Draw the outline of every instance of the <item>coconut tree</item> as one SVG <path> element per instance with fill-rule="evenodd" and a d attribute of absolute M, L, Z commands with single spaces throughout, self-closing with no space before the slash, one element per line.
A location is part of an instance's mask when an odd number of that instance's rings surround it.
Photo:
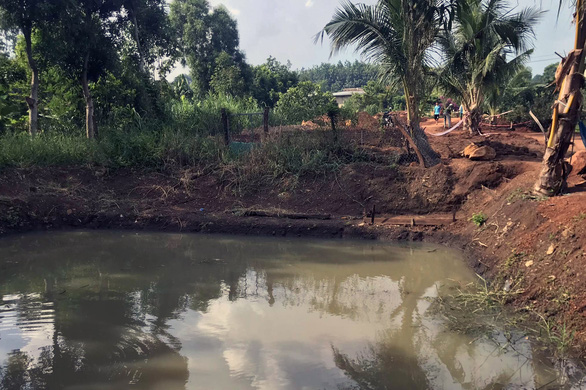
<path fill-rule="evenodd" d="M 586 32 L 586 5 L 584 0 L 577 0 L 575 4 L 576 8 L 575 17 L 576 26 L 575 45 L 573 49 L 561 62 L 558 66 L 555 77 L 556 90 L 559 90 L 559 95 L 553 105 L 552 123 L 548 141 L 542 164 L 542 170 L 534 189 L 537 194 L 548 196 L 557 195 L 561 193 L 566 184 L 566 180 L 569 170 L 565 158 L 579 119 L 582 105 L 582 95 L 581 90 L 584 85 Z"/>
<path fill-rule="evenodd" d="M 517 13 L 512 13 L 505 0 L 464 0 L 457 3 L 455 15 L 455 30 L 443 32 L 438 42 L 443 52 L 445 61 L 439 73 L 439 82 L 450 95 L 460 97 L 466 111 L 463 127 L 473 134 L 479 134 L 483 107 L 488 93 L 497 90 L 520 70 L 532 51 L 529 46 L 534 35 L 533 27 L 539 19 L 541 12 L 534 8 L 526 8 Z"/>
<path fill-rule="evenodd" d="M 324 33 L 331 39 L 331 56 L 347 47 L 355 45 L 356 51 L 361 53 L 364 58 L 378 64 L 381 68 L 381 79 L 387 82 L 393 79 L 399 79 L 405 93 L 409 134 L 420 150 L 427 166 L 440 162 L 438 156 L 430 147 L 424 132 L 419 128 L 419 104 L 424 91 L 425 70 L 431 58 L 430 49 L 436 40 L 441 29 L 448 20 L 449 2 L 442 0 L 379 0 L 375 5 L 354 4 L 346 0 L 336 11 L 331 20 L 317 36 L 316 40 L 323 39 Z"/>

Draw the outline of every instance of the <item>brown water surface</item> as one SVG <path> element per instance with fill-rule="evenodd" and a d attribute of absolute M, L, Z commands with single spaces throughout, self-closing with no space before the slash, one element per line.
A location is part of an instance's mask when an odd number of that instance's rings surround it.
<path fill-rule="evenodd" d="M 503 335 L 495 334 L 492 341 L 449 331 L 438 315 L 429 310 L 432 299 L 451 285 L 475 280 L 459 254 L 446 248 L 358 241 L 287 239 L 147 233 L 107 232 L 61 232 L 13 236 L 0 240 L 0 389 L 128 389 L 450 389 L 555 388 L 556 375 L 547 362 L 535 357 L 529 342 L 520 335 L 513 348 L 507 348 Z"/>

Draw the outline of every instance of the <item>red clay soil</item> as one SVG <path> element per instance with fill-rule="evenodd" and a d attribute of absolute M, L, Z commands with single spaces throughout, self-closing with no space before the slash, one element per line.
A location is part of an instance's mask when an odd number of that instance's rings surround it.
<path fill-rule="evenodd" d="M 219 177 L 199 167 L 161 172 L 125 169 L 117 170 L 83 167 L 44 167 L 0 170 L 0 235 L 36 229 L 73 228 L 113 228 L 140 229 L 334 237 L 350 236 L 389 239 L 424 239 L 462 248 L 477 271 L 489 277 L 498 289 L 509 279 L 520 293 L 511 297 L 511 304 L 517 307 L 528 307 L 576 331 L 577 353 L 586 352 L 586 179 L 575 171 L 571 175 L 569 194 L 551 199 L 535 199 L 530 191 L 538 176 L 543 149 L 543 135 L 523 128 L 513 130 L 484 128 L 487 137 L 469 135 L 460 130 L 438 137 L 431 135 L 444 130 L 431 119 L 423 122 L 433 147 L 442 157 L 441 165 L 426 169 L 417 166 L 358 163 L 346 165 L 338 172 L 317 177 L 301 177 L 297 183 L 281 182 L 239 195 Z M 344 135 L 358 141 L 373 156 L 396 152 L 402 145 L 391 132 L 383 132 L 370 126 L 344 130 Z M 397 215 L 450 214 L 455 211 L 457 221 L 439 226 L 396 226 L 387 224 L 369 225 L 362 221 L 376 205 L 378 220 Z M 460 156 L 460 152 L 472 142 L 493 147 L 498 155 L 493 161 L 472 161 Z M 487 215 L 486 223 L 478 229 L 470 220 L 471 216 L 479 213 Z M 260 210 L 275 217 L 244 216 L 251 210 Z M 284 214 L 297 215 L 302 219 L 278 218 Z M 577 139 L 575 152 L 583 152 L 583 145 Z M 315 218 L 303 219 L 305 213 Z"/>

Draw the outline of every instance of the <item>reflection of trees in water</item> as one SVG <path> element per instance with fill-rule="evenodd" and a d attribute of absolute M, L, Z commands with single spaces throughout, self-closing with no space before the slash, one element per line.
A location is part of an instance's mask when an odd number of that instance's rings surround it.
<path fill-rule="evenodd" d="M 348 386 L 349 389 L 357 388 L 361 390 L 383 390 L 428 389 L 426 374 L 419 365 L 416 356 L 412 355 L 410 351 L 404 351 L 396 347 L 391 343 L 385 342 L 369 346 L 364 352 L 353 358 L 333 347 L 334 362 L 349 378 L 356 382 L 357 386 Z"/>
<path fill-rule="evenodd" d="M 365 351 L 355 358 L 351 358 L 332 345 L 335 365 L 344 371 L 346 375 L 357 383 L 359 389 L 428 389 L 428 383 L 426 372 L 421 366 L 418 360 L 417 347 L 414 342 L 418 324 L 414 324 L 417 309 L 418 301 L 424 297 L 426 290 L 437 282 L 437 276 L 424 271 L 420 262 L 409 262 L 415 268 L 404 274 L 399 283 L 399 290 L 401 298 L 401 305 L 391 313 L 391 317 L 396 318 L 402 313 L 399 329 L 389 329 L 378 342 L 369 346 Z"/>
<path fill-rule="evenodd" d="M 416 256 L 397 265 L 396 274 L 377 278 L 375 271 L 367 277 L 357 277 L 355 267 L 328 268 L 333 264 L 350 265 L 367 259 L 374 263 L 382 259 L 397 259 L 398 255 L 384 253 L 386 249 L 376 249 L 378 258 L 365 249 L 316 244 L 299 246 L 297 242 L 231 240 L 197 236 L 159 235 L 129 235 L 123 239 L 116 235 L 100 235 L 100 239 L 84 234 L 75 237 L 55 235 L 51 239 L 53 258 L 43 248 L 48 245 L 39 238 L 39 251 L 13 251 L 24 266 L 0 275 L 0 295 L 18 291 L 39 292 L 39 302 L 54 302 L 54 328 L 51 343 L 43 349 L 39 357 L 18 353 L 10 357 L 0 376 L 7 383 L 50 383 L 52 388 L 84 383 L 135 383 L 138 388 L 151 382 L 167 380 L 182 388 L 189 377 L 187 363 L 181 353 L 181 342 L 170 334 L 169 321 L 180 317 L 187 309 L 206 312 L 211 301 L 226 295 L 230 301 L 254 298 L 272 305 L 308 306 L 311 310 L 358 320 L 364 319 L 397 326 L 359 356 L 352 357 L 333 346 L 335 364 L 363 389 L 427 388 L 426 371 L 416 357 L 422 340 L 416 338 L 419 301 L 429 288 L 449 274 L 447 269 L 441 274 L 428 271 L 429 263 Z M 431 345 L 439 357 L 454 360 L 453 356 L 439 345 Z M 19 313 L 26 322 L 38 315 L 23 305 Z M 15 241 L 15 248 L 25 247 L 25 242 Z M 23 366 L 33 367 L 28 373 L 22 370 Z M 463 375 L 453 371 L 457 379 Z"/>

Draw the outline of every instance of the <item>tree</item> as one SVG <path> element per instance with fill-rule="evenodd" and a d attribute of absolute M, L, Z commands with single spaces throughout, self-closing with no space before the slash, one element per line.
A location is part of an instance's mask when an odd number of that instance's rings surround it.
<path fill-rule="evenodd" d="M 298 75 L 293 71 L 291 71 L 291 64 L 282 64 L 273 57 L 270 56 L 264 64 L 252 67 L 252 78 L 251 95 L 262 105 L 270 107 L 274 107 L 279 98 L 279 94 L 287 92 L 288 89 L 298 84 Z"/>
<path fill-rule="evenodd" d="M 323 39 L 324 34 L 328 35 L 331 41 L 331 51 L 332 55 L 349 46 L 356 45 L 357 50 L 366 58 L 380 65 L 383 80 L 400 79 L 406 99 L 408 127 L 410 135 L 420 150 L 428 166 L 439 163 L 439 157 L 431 148 L 424 132 L 419 128 L 419 103 L 423 93 L 426 65 L 430 48 L 435 41 L 444 22 L 449 6 L 440 0 L 379 0 L 375 5 L 353 4 L 349 1 L 344 2 L 317 37 Z"/>
<path fill-rule="evenodd" d="M 61 13 L 59 24 L 45 38 L 45 43 L 48 47 L 47 52 L 50 59 L 72 78 L 79 80 L 86 106 L 86 132 L 87 138 L 94 139 L 98 132 L 95 114 L 95 106 L 90 83 L 97 81 L 99 77 L 105 75 L 107 70 L 113 67 L 117 59 L 115 48 L 115 40 L 117 36 L 115 15 L 121 10 L 121 4 L 115 0 L 76 0 L 67 2 Z"/>
<path fill-rule="evenodd" d="M 379 71 L 378 66 L 362 62 L 356 61 L 352 63 L 348 61 L 344 62 L 341 61 L 336 64 L 323 63 L 308 69 L 301 69 L 299 72 L 299 77 L 301 81 L 311 81 L 320 84 L 324 91 L 337 92 L 345 88 L 363 87 L 370 81 L 378 81 Z"/>
<path fill-rule="evenodd" d="M 210 87 L 211 91 L 217 94 L 220 94 L 236 96 L 244 96 L 247 91 L 247 84 L 243 72 L 228 53 L 222 52 L 215 60 L 214 70 L 210 82 Z"/>
<path fill-rule="evenodd" d="M 549 65 L 544 68 L 543 74 L 539 75 L 539 74 L 534 76 L 532 80 L 532 83 L 537 84 L 546 84 L 546 85 L 554 82 L 555 78 L 555 73 L 559 63 L 555 63 Z"/>
<path fill-rule="evenodd" d="M 439 41 L 446 60 L 440 72 L 439 79 L 446 92 L 460 97 L 465 109 L 464 128 L 474 135 L 479 133 L 483 106 L 487 93 L 503 84 L 517 72 L 528 58 L 532 51 L 528 46 L 534 34 L 533 27 L 539 19 L 541 12 L 533 8 L 526 8 L 515 14 L 506 5 L 505 0 L 467 0 L 458 2 L 455 17 L 456 26 L 453 32 L 444 31 Z M 515 58 L 509 59 L 512 54 Z"/>
<path fill-rule="evenodd" d="M 217 58 L 224 52 L 231 57 L 235 64 L 240 67 L 244 66 L 244 56 L 238 48 L 239 39 L 236 21 L 230 16 L 228 11 L 225 7 L 221 6 L 211 10 L 207 0 L 174 0 L 170 5 L 170 17 L 173 28 L 177 31 L 181 58 L 182 62 L 189 66 L 193 80 L 197 84 L 200 95 L 207 93 L 210 89 L 210 84 Z"/>
<path fill-rule="evenodd" d="M 156 60 L 165 57 L 172 57 L 175 53 L 176 47 L 176 42 L 172 28 L 167 14 L 165 10 L 166 0 L 121 0 L 126 13 L 121 15 L 120 21 L 129 36 L 132 36 L 135 47 L 129 49 L 136 56 L 139 68 L 143 72 L 151 71 Z"/>
<path fill-rule="evenodd" d="M 24 36 L 28 65 L 31 72 L 31 91 L 30 96 L 26 98 L 29 111 L 29 132 L 31 136 L 35 136 L 38 130 L 38 104 L 39 82 L 39 68 L 33 52 L 33 46 L 32 39 L 34 31 L 41 28 L 45 21 L 48 9 L 51 5 L 51 2 L 47 0 L 0 0 L 0 21 L 4 30 L 18 30 Z"/>
<path fill-rule="evenodd" d="M 569 173 L 569 168 L 564 160 L 580 117 L 582 105 L 582 89 L 584 85 L 585 53 L 586 37 L 586 6 L 582 0 L 578 0 L 576 4 L 575 21 L 576 27 L 575 44 L 574 48 L 560 63 L 555 74 L 555 81 L 556 91 L 559 90 L 558 99 L 554 102 L 551 128 L 542 164 L 542 169 L 538 180 L 535 185 L 534 189 L 537 194 L 548 196 L 560 194 L 566 185 L 566 180 Z"/>
<path fill-rule="evenodd" d="M 531 82 L 532 78 L 531 70 L 523 65 L 513 76 L 502 81 L 502 83 L 488 90 L 485 100 L 491 118 L 495 120 L 499 113 L 512 111 L 514 112 L 507 115 L 512 120 L 520 120 L 530 117 L 528 113 L 534 102 L 536 94 L 536 86 Z M 518 118 L 520 113 L 522 118 Z"/>
<path fill-rule="evenodd" d="M 281 93 L 278 101 L 276 105 L 276 110 L 287 124 L 298 124 L 305 120 L 309 120 L 325 114 L 334 107 L 338 107 L 331 93 L 321 91 L 321 86 L 308 81 L 299 83 L 297 86 L 291 88 L 285 93 Z"/>
<path fill-rule="evenodd" d="M 9 58 L 5 53 L 0 53 L 0 134 L 4 131 L 8 125 L 13 125 L 20 122 L 26 112 L 25 108 L 21 103 L 19 91 L 21 85 L 25 83 L 26 77 L 26 70 L 14 59 Z"/>

